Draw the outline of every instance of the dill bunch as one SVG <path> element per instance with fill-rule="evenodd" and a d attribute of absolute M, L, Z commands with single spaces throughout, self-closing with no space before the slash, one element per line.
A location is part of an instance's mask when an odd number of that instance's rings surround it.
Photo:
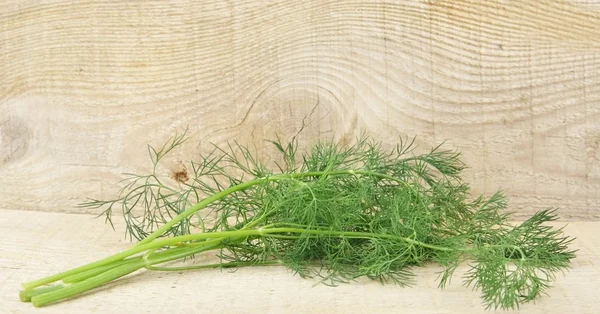
<path fill-rule="evenodd" d="M 406 287 L 415 282 L 411 268 L 433 261 L 443 266 L 439 279 L 440 288 L 446 287 L 460 263 L 468 263 L 469 269 L 464 276 L 464 284 L 480 290 L 486 308 L 511 309 L 545 294 L 559 272 L 567 270 L 576 252 L 568 248 L 573 239 L 562 234 L 562 230 L 543 224 L 558 219 L 554 209 L 540 211 L 521 224 L 510 225 L 505 194 L 499 192 L 489 197 L 471 197 L 469 186 L 459 177 L 465 168 L 457 152 L 436 147 L 427 153 L 416 154 L 414 140 L 401 140 L 394 149 L 385 150 L 380 143 L 363 134 L 353 145 L 340 145 L 330 141 L 320 141 L 305 152 L 299 152 L 296 138 L 287 144 L 278 139 L 271 142 L 281 155 L 275 167 L 269 167 L 246 147 L 237 143 L 221 148 L 215 145 L 213 151 L 188 164 L 191 175 L 175 184 L 169 184 L 156 173 L 160 161 L 187 139 L 183 132 L 159 149 L 148 146 L 153 171 L 146 175 L 128 174 L 127 183 L 114 200 L 90 200 L 81 206 L 104 209 L 106 220 L 112 224 L 113 211 L 119 210 L 124 219 L 127 235 L 138 242 L 128 250 L 80 267 L 24 284 L 20 296 L 23 301 L 31 301 L 34 306 L 42 306 L 78 295 L 143 268 L 154 271 L 275 265 L 282 265 L 304 277 L 317 277 L 325 284 L 334 285 L 364 277 Z M 178 266 L 169 265 L 204 252 L 212 252 L 219 257 L 219 263 Z"/>

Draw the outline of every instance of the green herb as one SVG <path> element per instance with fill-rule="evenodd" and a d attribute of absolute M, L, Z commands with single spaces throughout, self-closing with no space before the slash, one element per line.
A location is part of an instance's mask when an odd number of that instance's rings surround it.
<path fill-rule="evenodd" d="M 464 166 L 456 152 L 444 150 L 439 146 L 424 154 L 416 154 L 414 141 L 401 140 L 393 150 L 384 150 L 381 144 L 363 135 L 351 146 L 338 145 L 331 141 L 320 141 L 304 153 L 298 152 L 296 138 L 284 145 L 279 139 L 272 142 L 282 158 L 271 168 L 254 156 L 248 148 L 238 144 L 228 145 L 226 149 L 215 147 L 212 152 L 189 164 L 190 174 L 175 178 L 180 182 L 170 185 L 156 173 L 162 158 L 185 141 L 185 133 L 176 137 L 160 149 L 149 148 L 153 171 L 148 175 L 128 175 L 130 180 L 114 201 L 92 200 L 82 205 L 94 208 L 103 208 L 107 221 L 112 223 L 113 210 L 121 211 L 127 227 L 127 235 L 140 241 L 130 249 L 98 261 L 22 285 L 21 299 L 42 306 L 75 296 L 143 268 L 159 271 L 230 267 L 281 265 L 304 277 L 318 276 L 323 283 L 333 285 L 363 277 L 405 286 L 413 282 L 412 268 L 433 261 L 443 266 L 439 279 L 441 289 L 447 285 L 460 263 L 471 265 L 464 277 L 464 284 L 479 289 L 487 308 L 515 308 L 545 293 L 558 272 L 567 270 L 575 252 L 567 247 L 574 239 L 562 235 L 562 231 L 543 224 L 557 219 L 554 210 L 543 210 L 517 226 L 509 224 L 506 197 L 500 192 L 488 197 L 471 198 L 469 186 L 459 178 Z M 219 263 L 169 267 L 170 262 L 187 259 L 203 252 L 212 252 L 219 256 Z"/>

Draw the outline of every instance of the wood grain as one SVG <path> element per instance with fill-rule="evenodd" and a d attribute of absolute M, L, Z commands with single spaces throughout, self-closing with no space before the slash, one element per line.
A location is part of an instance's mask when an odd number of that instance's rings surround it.
<path fill-rule="evenodd" d="M 570 271 L 558 277 L 548 296 L 541 297 L 535 304 L 526 304 L 517 311 L 484 311 L 478 292 L 462 286 L 460 277 L 468 267 L 459 267 L 451 284 L 443 290 L 437 288 L 437 273 L 440 269 L 434 266 L 415 269 L 416 283 L 414 287 L 402 288 L 391 285 L 383 286 L 376 281 L 362 280 L 349 284 L 342 284 L 335 288 L 317 284 L 317 280 L 303 279 L 280 267 L 239 268 L 236 272 L 215 270 L 191 271 L 182 273 L 141 271 L 77 298 L 35 310 L 30 303 L 21 303 L 17 296 L 20 283 L 36 279 L 102 258 L 129 247 L 120 232 L 116 232 L 90 215 L 78 215 L 59 213 L 38 213 L 29 211 L 5 210 L 0 212 L 0 233 L 11 236 L 0 238 L 2 253 L 0 257 L 0 307 L 3 313 L 116 313 L 120 312 L 147 313 L 377 313 L 504 313 L 573 313 L 590 314 L 598 312 L 598 285 L 600 248 L 596 235 L 600 222 L 571 222 L 564 230 L 569 235 L 577 238 L 572 247 L 579 250 Z M 117 230 L 123 230 L 123 226 L 117 223 Z"/>
<path fill-rule="evenodd" d="M 569 220 L 600 218 L 600 69 L 600 1 L 461 0 L 387 1 L 172 1 L 55 1 L 0 1 L 0 203 L 0 208 L 48 211 L 81 212 L 74 206 L 87 196 L 101 198 L 115 195 L 121 173 L 147 170 L 146 143 L 159 144 L 189 125 L 192 142 L 164 167 L 166 175 L 213 142 L 222 145 L 227 139 L 253 144 L 263 156 L 270 156 L 264 140 L 273 138 L 276 132 L 287 139 L 299 132 L 305 145 L 319 137 L 332 137 L 345 142 L 364 130 L 391 145 L 399 136 L 416 135 L 424 148 L 446 141 L 448 146 L 460 149 L 470 169 L 466 175 L 476 194 L 508 189 L 513 210 L 522 216 L 549 206 L 561 208 L 561 216 Z"/>

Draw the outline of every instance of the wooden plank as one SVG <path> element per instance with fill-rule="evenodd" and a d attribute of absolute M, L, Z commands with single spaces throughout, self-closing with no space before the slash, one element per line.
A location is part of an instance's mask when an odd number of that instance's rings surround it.
<path fill-rule="evenodd" d="M 301 278 L 280 267 L 239 268 L 236 272 L 215 270 L 195 271 L 180 273 L 141 272 L 81 297 L 36 310 L 35 313 L 162 313 L 166 312 L 183 313 L 217 312 L 222 313 L 369 313 L 484 313 L 478 293 L 462 286 L 458 277 L 443 291 L 437 288 L 437 267 L 417 268 L 417 286 L 406 288 L 383 286 L 376 282 L 364 280 L 334 288 L 316 284 L 315 280 Z M 129 245 L 120 232 L 115 232 L 93 216 L 56 213 L 41 213 L 28 211 L 6 210 L 0 212 L 0 231 L 4 236 L 1 241 L 2 251 L 0 255 L 0 277 L 3 283 L 0 287 L 0 309 L 5 313 L 33 313 L 32 304 L 20 302 L 17 295 L 20 283 L 32 280 L 87 263 L 124 249 Z M 502 313 L 597 313 L 600 248 L 596 235 L 600 224 L 596 222 L 569 223 L 564 232 L 579 239 L 573 245 L 579 251 L 570 271 L 558 277 L 548 296 L 542 298 L 534 304 L 527 304 L 518 311 L 497 311 Z M 466 270 L 461 266 L 455 276 L 459 276 Z M 116 223 L 117 230 L 123 230 L 121 224 Z"/>
<path fill-rule="evenodd" d="M 279 133 L 286 139 L 300 132 L 304 144 L 318 137 L 333 137 L 342 142 L 365 130 L 390 145 L 403 135 L 417 135 L 424 148 L 448 140 L 448 146 L 460 149 L 470 168 L 466 176 L 477 194 L 507 189 L 512 197 L 512 209 L 522 215 L 550 206 L 562 208 L 562 216 L 571 220 L 600 218 L 600 13 L 597 1 L 489 1 L 485 0 L 361 1 L 170 1 L 124 2 L 88 1 L 77 3 L 61 0 L 29 1 L 2 1 L 0 10 L 0 207 L 30 210 L 79 212 L 74 206 L 86 196 L 100 198 L 113 196 L 121 173 L 147 170 L 146 143 L 159 144 L 188 125 L 193 142 L 163 167 L 165 175 L 178 170 L 182 162 L 207 149 L 210 140 L 221 145 L 228 139 L 254 144 L 262 156 L 270 156 L 263 142 Z"/>

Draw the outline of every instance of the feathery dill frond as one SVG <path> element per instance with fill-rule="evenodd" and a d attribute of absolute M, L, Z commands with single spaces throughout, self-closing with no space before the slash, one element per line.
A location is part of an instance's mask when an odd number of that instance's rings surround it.
<path fill-rule="evenodd" d="M 279 138 L 270 142 L 281 155 L 272 170 L 248 148 L 238 143 L 227 144 L 224 148 L 215 145 L 212 151 L 189 163 L 191 173 L 185 182 L 169 183 L 157 174 L 158 165 L 165 156 L 185 141 L 185 133 L 177 136 L 159 149 L 148 147 L 153 170 L 147 175 L 129 174 L 129 181 L 113 201 L 90 200 L 82 206 L 92 208 L 103 208 L 107 221 L 112 223 L 113 211 L 120 208 L 125 221 L 127 235 L 140 241 L 133 248 L 114 257 L 67 272 L 26 284 L 25 294 L 30 294 L 34 304 L 43 305 L 86 291 L 106 278 L 142 268 L 153 270 L 171 270 L 159 265 L 213 250 L 220 258 L 220 263 L 170 268 L 174 270 L 271 265 L 283 265 L 303 277 L 319 277 L 322 283 L 333 285 L 363 277 L 407 287 L 415 281 L 411 268 L 435 261 L 444 268 L 439 274 L 440 288 L 447 286 L 461 262 L 469 263 L 470 267 L 464 278 L 464 284 L 479 289 L 487 308 L 515 308 L 547 292 L 557 272 L 567 270 L 576 252 L 568 248 L 573 239 L 562 235 L 562 231 L 545 224 L 557 220 L 554 210 L 542 210 L 518 226 L 510 226 L 506 197 L 501 191 L 489 197 L 471 197 L 469 185 L 460 178 L 465 167 L 458 152 L 438 146 L 423 154 L 416 154 L 415 139 L 402 139 L 393 149 L 385 150 L 382 144 L 363 134 L 352 145 L 339 145 L 332 140 L 316 142 L 306 152 L 300 152 L 296 138 L 286 144 Z M 61 279 L 75 283 L 68 288 L 58 288 L 42 293 L 33 288 Z"/>

